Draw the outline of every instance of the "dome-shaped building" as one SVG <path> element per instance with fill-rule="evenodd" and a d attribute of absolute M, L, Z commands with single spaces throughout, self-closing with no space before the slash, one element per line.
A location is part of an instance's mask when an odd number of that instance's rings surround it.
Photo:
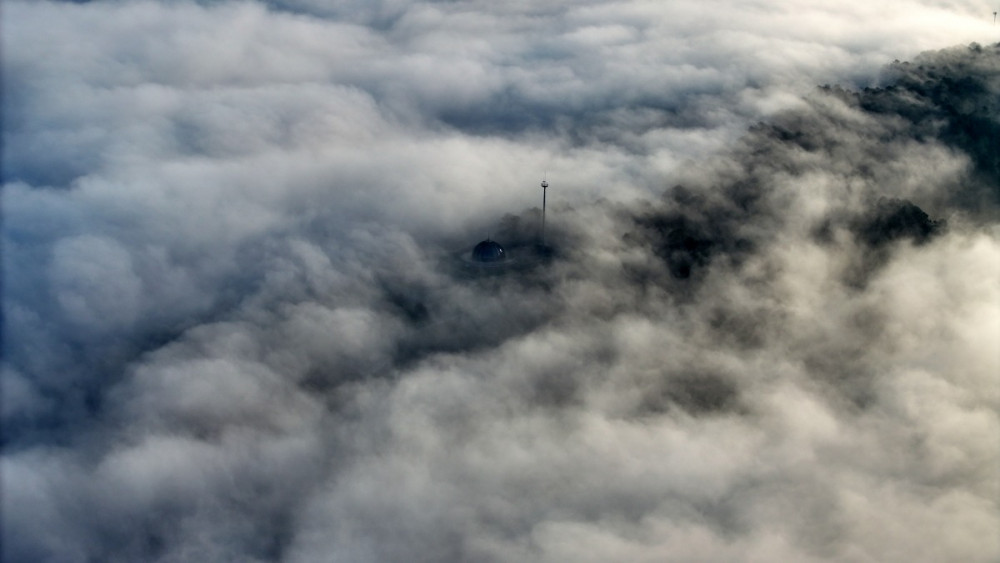
<path fill-rule="evenodd" d="M 502 262 L 506 260 L 507 256 L 503 247 L 497 242 L 487 239 L 477 244 L 473 249 L 471 255 L 472 261 L 479 263 L 490 264 Z"/>

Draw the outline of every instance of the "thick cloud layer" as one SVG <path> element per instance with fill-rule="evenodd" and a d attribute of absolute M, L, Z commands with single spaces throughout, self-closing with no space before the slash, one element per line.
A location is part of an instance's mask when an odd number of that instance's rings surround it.
<path fill-rule="evenodd" d="M 302 2 L 7 2 L 4 9 L 3 186 L 2 558 L 6 561 L 995 561 L 1000 555 L 1000 356 L 1000 118 L 1000 50 L 988 7 L 975 2 L 923 2 L 713 6 L 697 3 Z M 513 261 L 505 268 L 477 268 L 463 254 L 487 235 L 505 244 Z M 538 248 L 540 177 L 549 178 L 546 247 Z"/>

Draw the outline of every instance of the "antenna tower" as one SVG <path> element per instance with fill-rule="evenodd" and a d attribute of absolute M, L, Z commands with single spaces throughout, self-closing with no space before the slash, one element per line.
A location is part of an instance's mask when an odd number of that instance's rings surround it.
<path fill-rule="evenodd" d="M 545 235 L 546 213 L 546 199 L 548 183 L 543 176 L 543 180 L 540 185 L 543 189 L 543 212 L 542 217 L 541 238 L 541 242 L 544 247 L 545 243 Z"/>

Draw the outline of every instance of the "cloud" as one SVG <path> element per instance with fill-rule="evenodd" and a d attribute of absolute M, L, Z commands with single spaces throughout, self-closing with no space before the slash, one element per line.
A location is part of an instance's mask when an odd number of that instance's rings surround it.
<path fill-rule="evenodd" d="M 4 271 L 2 524 L 4 560 L 489 561 L 637 560 L 990 561 L 998 556 L 996 340 L 1000 338 L 996 150 L 1000 46 L 968 44 L 991 34 L 988 9 L 975 2 L 706 6 L 702 3 L 271 2 L 10 2 L 4 7 Z M 487 235 L 503 243 L 514 260 L 507 269 L 478 272 L 460 256 Z M 548 178 L 547 252 L 536 252 L 540 213 L 536 183 Z"/>

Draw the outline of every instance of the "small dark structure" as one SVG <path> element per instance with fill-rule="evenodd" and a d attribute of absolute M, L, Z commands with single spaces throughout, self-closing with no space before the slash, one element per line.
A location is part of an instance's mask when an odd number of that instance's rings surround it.
<path fill-rule="evenodd" d="M 471 258 L 474 262 L 488 264 L 503 262 L 507 259 L 507 255 L 503 247 L 497 242 L 487 239 L 477 244 L 473 249 L 471 254 Z"/>
<path fill-rule="evenodd" d="M 533 221 L 530 227 L 519 225 L 520 217 L 507 215 L 501 223 L 501 233 L 508 244 L 507 248 L 488 237 L 470 249 L 466 247 L 452 255 L 456 270 L 460 275 L 475 278 L 502 276 L 512 272 L 527 272 L 538 266 L 549 263 L 554 258 L 555 250 L 547 245 L 546 236 L 546 190 L 550 183 L 543 179 L 541 183 L 543 190 L 543 197 L 540 229 L 535 231 L 536 226 Z"/>

